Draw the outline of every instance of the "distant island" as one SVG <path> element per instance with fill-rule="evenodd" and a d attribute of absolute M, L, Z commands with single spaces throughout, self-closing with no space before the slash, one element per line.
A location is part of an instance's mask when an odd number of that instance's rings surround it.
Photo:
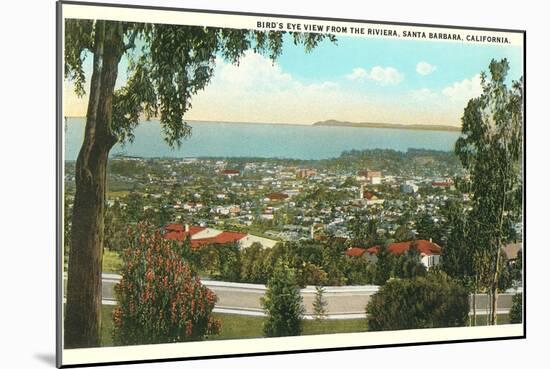
<path fill-rule="evenodd" d="M 346 127 L 369 128 L 378 128 L 401 129 L 423 130 L 438 131 L 461 131 L 461 127 L 457 126 L 441 125 L 415 124 L 400 124 L 386 123 L 364 122 L 358 122 L 340 121 L 331 119 L 331 120 L 320 121 L 313 124 L 315 126 L 325 126 Z"/>

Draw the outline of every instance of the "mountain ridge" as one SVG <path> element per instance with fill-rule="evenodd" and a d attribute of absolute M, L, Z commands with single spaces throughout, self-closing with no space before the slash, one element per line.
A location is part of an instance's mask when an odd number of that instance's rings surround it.
<path fill-rule="evenodd" d="M 415 124 L 386 123 L 370 122 L 357 122 L 341 121 L 333 119 L 328 119 L 330 120 L 320 121 L 313 123 L 313 126 L 326 126 L 345 127 L 368 128 L 378 128 L 401 129 L 421 130 L 442 131 L 450 131 L 457 132 L 461 131 L 461 127 L 457 126 L 443 125 Z"/>

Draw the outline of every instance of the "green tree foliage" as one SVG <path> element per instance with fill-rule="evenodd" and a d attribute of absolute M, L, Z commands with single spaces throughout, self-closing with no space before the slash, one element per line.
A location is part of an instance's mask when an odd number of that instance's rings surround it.
<path fill-rule="evenodd" d="M 172 216 L 168 210 L 165 206 L 161 206 L 158 212 L 157 223 L 155 223 L 159 226 L 162 226 L 167 224 L 171 222 L 172 218 Z"/>
<path fill-rule="evenodd" d="M 315 296 L 313 303 L 313 313 L 316 320 L 321 320 L 325 318 L 326 318 L 327 312 L 326 307 L 327 309 L 328 303 L 324 296 L 325 290 L 323 286 L 317 286 L 315 287 L 316 291 Z"/>
<path fill-rule="evenodd" d="M 375 264 L 370 262 L 366 259 L 361 257 L 357 258 L 353 258 L 345 257 L 344 259 L 346 262 L 345 267 L 345 271 L 346 281 L 348 285 L 361 285 L 372 284 L 374 276 Z"/>
<path fill-rule="evenodd" d="M 498 282 L 497 286 L 499 291 L 504 291 L 508 289 L 513 287 L 518 281 L 514 279 L 516 271 L 513 263 L 508 262 L 504 256 L 500 258 L 500 265 L 499 267 L 500 271 L 498 277 Z"/>
<path fill-rule="evenodd" d="M 302 200 L 314 205 L 313 206 L 317 209 L 320 209 L 329 204 L 335 203 L 347 199 L 348 195 L 345 191 L 333 191 L 329 189 L 326 185 L 322 184 L 318 184 L 313 190 L 305 195 Z"/>
<path fill-rule="evenodd" d="M 522 323 L 523 319 L 522 303 L 523 299 L 522 293 L 519 293 L 514 295 L 512 301 L 512 306 L 509 315 L 510 319 L 510 323 L 515 324 L 517 324 Z"/>
<path fill-rule="evenodd" d="M 268 277 L 265 269 L 264 268 L 264 262 L 267 258 L 265 257 L 268 252 L 259 243 L 255 243 L 241 251 L 241 280 L 250 283 L 266 283 Z"/>
<path fill-rule="evenodd" d="M 266 294 L 261 301 L 263 307 L 267 314 L 267 317 L 264 323 L 263 329 L 265 337 L 293 336 L 301 335 L 302 330 L 302 322 L 304 311 L 300 291 L 295 279 L 295 271 L 282 261 L 279 261 L 275 267 L 272 277 L 268 281 Z"/>
<path fill-rule="evenodd" d="M 506 83 L 509 66 L 507 59 L 492 60 L 489 66 L 490 76 L 482 72 L 481 83 L 483 92 L 481 96 L 470 100 L 465 108 L 462 120 L 462 136 L 456 141 L 455 151 L 467 173 L 463 186 L 472 196 L 471 227 L 480 255 L 488 259 L 489 275 L 486 286 L 492 297 L 491 306 L 491 324 L 496 324 L 497 311 L 496 307 L 498 288 L 500 282 L 502 247 L 508 240 L 512 239 L 511 224 L 519 220 L 522 210 L 522 201 L 521 164 L 523 140 L 523 80 L 512 82 L 509 88 Z"/>
<path fill-rule="evenodd" d="M 382 244 L 379 248 L 377 255 L 376 253 L 377 258 L 375 266 L 374 273 L 373 281 L 376 285 L 383 286 L 390 277 L 392 273 L 393 267 L 393 256 L 389 252 L 387 248 L 387 244 Z"/>
<path fill-rule="evenodd" d="M 451 279 L 443 274 L 430 273 L 427 277 L 422 277 L 411 279 L 395 279 L 387 282 L 371 299 L 366 307 L 368 329 L 373 331 L 426 328 L 451 327 L 465 326 L 467 322 L 469 309 L 469 296 L 467 290 Z"/>
<path fill-rule="evenodd" d="M 294 270 L 297 284 L 301 287 L 309 285 L 327 285 L 334 286 L 347 285 L 384 284 L 389 278 L 412 278 L 426 275 L 426 268 L 421 262 L 420 253 L 414 248 L 400 255 L 390 254 L 387 249 L 387 244 L 383 244 L 377 256 L 378 261 L 374 263 L 365 258 L 346 256 L 344 252 L 346 246 L 330 239 L 325 242 L 313 244 L 310 240 L 305 242 L 279 243 L 271 248 L 264 248 L 260 243 L 256 243 L 244 249 L 240 249 L 237 245 L 214 245 L 204 246 L 183 256 L 212 278 L 229 281 L 266 284 L 273 274 L 275 265 L 280 261 L 287 263 Z"/>
<path fill-rule="evenodd" d="M 420 276 L 425 276 L 427 272 L 425 266 L 421 262 L 421 257 L 419 253 L 415 247 L 411 247 L 408 251 L 400 255 L 393 256 L 394 260 L 393 262 L 392 275 L 396 278 L 414 278 Z"/>
<path fill-rule="evenodd" d="M 106 207 L 105 212 L 104 224 L 105 230 L 105 237 L 104 246 L 109 249 L 115 251 L 121 251 L 126 247 L 128 226 L 129 226 L 126 221 L 126 212 L 122 207 L 119 201 L 115 200 L 114 205 Z"/>
<path fill-rule="evenodd" d="M 275 267 L 279 261 L 287 262 L 290 267 L 295 269 L 298 263 L 297 259 L 292 257 L 287 243 L 279 243 L 271 248 L 267 248 L 263 250 L 264 259 L 262 261 L 262 267 L 264 271 L 265 275 L 266 282 L 272 276 Z"/>
<path fill-rule="evenodd" d="M 521 286 L 523 281 L 523 265 L 522 252 L 523 251 L 519 250 L 515 259 L 508 260 L 505 255 L 501 258 L 500 265 L 500 271 L 498 283 L 498 289 L 502 291 L 507 289 Z"/>
<path fill-rule="evenodd" d="M 443 231 L 440 224 L 434 221 L 432 217 L 426 213 L 422 213 L 419 217 L 419 219 L 416 225 L 417 231 L 416 239 L 431 239 L 438 244 L 443 244 L 444 239 L 443 235 Z"/>
<path fill-rule="evenodd" d="M 444 207 L 445 220 L 442 225 L 444 236 L 446 240 L 442 252 L 440 268 L 449 276 L 461 282 L 473 294 L 472 307 L 472 324 L 476 326 L 476 298 L 483 280 L 480 275 L 486 275 L 487 265 L 483 262 L 486 258 L 477 245 L 476 235 L 472 233 L 471 220 L 470 214 L 464 207 L 463 203 L 456 201 L 448 201 Z M 459 187 L 463 184 L 457 179 L 457 184 Z"/>
<path fill-rule="evenodd" d="M 116 344 L 122 345 L 179 342 L 193 340 L 200 340 L 207 335 L 219 333 L 220 323 L 211 316 L 217 298 L 214 293 L 202 285 L 199 278 L 192 270 L 190 266 L 174 248 L 174 244 L 165 240 L 158 231 L 151 231 L 146 224 L 140 223 L 134 231 L 129 235 L 131 244 L 125 251 L 123 255 L 124 264 L 121 281 L 115 288 L 118 304 L 113 313 L 114 332 L 113 337 Z"/>
<path fill-rule="evenodd" d="M 521 283 L 523 279 L 523 253 L 520 249 L 516 258 L 516 259 L 511 261 L 510 264 L 510 274 L 513 281 L 517 283 Z"/>
<path fill-rule="evenodd" d="M 188 237 L 182 241 L 184 242 L 168 241 L 172 243 L 173 248 L 183 260 L 187 261 L 194 270 L 198 269 L 200 260 L 196 252 L 191 247 L 191 241 L 190 237 Z"/>
<path fill-rule="evenodd" d="M 401 242 L 408 241 L 415 238 L 415 237 L 420 238 L 426 238 L 422 237 L 416 236 L 415 235 L 412 231 L 410 231 L 406 225 L 399 225 L 399 226 L 395 231 L 393 238 L 394 238 L 396 242 Z"/>
<path fill-rule="evenodd" d="M 322 252 L 322 262 L 321 266 L 323 270 L 327 273 L 327 284 L 334 286 L 345 285 L 347 281 L 344 265 L 345 261 L 341 250 L 334 245 L 328 244 L 323 245 Z"/>
<path fill-rule="evenodd" d="M 240 280 L 240 273 L 241 265 L 239 247 L 237 243 L 233 243 L 220 248 L 220 274 L 219 279 L 229 281 L 236 281 Z"/>
<path fill-rule="evenodd" d="M 345 188 L 354 187 L 359 187 L 360 185 L 356 178 L 354 176 L 350 176 L 345 179 L 346 180 L 342 183 L 341 187 Z"/>
<path fill-rule="evenodd" d="M 370 216 L 368 212 L 359 212 L 350 222 L 350 228 L 352 233 L 353 239 L 355 245 L 361 245 L 367 247 L 375 244 L 378 239 L 377 228 L 378 230 L 378 222 L 376 218 Z"/>
<path fill-rule="evenodd" d="M 344 247 L 336 242 L 329 239 L 326 243 L 314 244 L 306 242 L 282 243 L 276 245 L 270 249 L 265 249 L 258 243 L 240 251 L 241 264 L 240 281 L 251 283 L 266 283 L 273 274 L 274 267 L 280 259 L 285 262 L 295 270 L 297 284 L 302 287 L 309 285 L 330 285 L 363 284 L 372 283 L 372 267 L 367 260 L 360 258 L 349 258 L 343 254 Z"/>
<path fill-rule="evenodd" d="M 328 274 L 319 266 L 315 264 L 308 262 L 304 262 L 299 269 L 296 269 L 296 278 L 297 282 L 300 287 L 304 287 L 308 285 L 321 285 L 325 284 L 328 278 Z"/>
<path fill-rule="evenodd" d="M 159 117 L 165 141 L 171 146 L 179 146 L 191 133 L 191 128 L 183 118 L 192 106 L 192 97 L 205 88 L 212 78 L 216 59 L 220 57 L 236 65 L 247 50 L 265 54 L 274 60 L 282 53 L 284 32 L 262 31 L 164 24 L 150 24 L 103 20 L 67 19 L 64 25 L 65 34 L 64 63 L 65 80 L 73 82 L 76 93 L 81 96 L 86 92 L 84 88 L 89 78 L 90 86 L 84 138 L 75 166 L 75 191 L 68 273 L 64 342 L 67 348 L 98 346 L 101 315 L 101 263 L 104 244 L 104 215 L 108 158 L 110 150 L 116 143 L 133 141 L 135 129 L 142 118 Z M 303 45 L 308 52 L 326 37 L 335 42 L 334 35 L 291 33 L 293 43 Z M 120 63 L 124 57 L 128 60 L 127 83 L 115 89 Z M 92 75 L 86 77 L 83 66 L 87 58 L 92 58 Z"/>
<path fill-rule="evenodd" d="M 195 257 L 199 260 L 198 264 L 200 265 L 201 270 L 209 274 L 211 278 L 227 281 L 232 281 L 236 282 L 241 281 L 241 253 L 237 243 L 233 243 L 226 245 L 209 245 L 201 247 L 198 251 L 195 251 Z"/>
<path fill-rule="evenodd" d="M 132 191 L 123 199 L 126 203 L 125 215 L 125 219 L 129 222 L 134 224 L 140 221 L 145 220 L 145 216 L 144 209 L 145 202 L 142 194 Z"/>
<path fill-rule="evenodd" d="M 447 238 L 445 246 L 442 251 L 441 266 L 442 270 L 448 275 L 454 278 L 466 281 L 474 275 L 473 261 L 475 246 L 475 237 L 472 235 L 468 226 L 468 214 L 461 203 L 453 201 L 446 204 L 446 211 L 447 219 L 443 226 L 447 233 L 446 238 Z"/>
<path fill-rule="evenodd" d="M 315 241 L 301 241 L 299 242 L 293 242 L 287 243 L 288 248 L 289 258 L 293 265 L 297 266 L 304 263 L 310 263 L 321 266 L 323 258 L 322 251 L 324 246 Z"/>

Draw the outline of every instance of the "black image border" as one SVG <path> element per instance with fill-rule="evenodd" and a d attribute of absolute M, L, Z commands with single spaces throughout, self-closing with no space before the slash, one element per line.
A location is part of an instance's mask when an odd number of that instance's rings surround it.
<path fill-rule="evenodd" d="M 72 1 L 68 0 L 57 0 L 56 5 L 56 130 L 56 308 L 56 368 L 75 368 L 97 366 L 173 362 L 197 360 L 295 354 L 357 350 L 396 347 L 405 347 L 512 340 L 527 339 L 526 304 L 527 276 L 526 217 L 526 132 L 527 110 L 526 106 L 527 96 L 526 56 L 527 48 L 527 31 L 523 29 L 513 29 L 448 25 L 404 22 L 383 21 L 315 16 L 212 10 L 146 5 Z M 522 244 L 523 268 L 522 301 L 523 313 L 522 320 L 523 334 L 515 336 L 462 339 L 438 341 L 416 342 L 358 346 L 287 350 L 230 354 L 137 360 L 91 362 L 79 364 L 62 365 L 63 342 L 62 338 L 63 272 L 62 258 L 63 252 L 62 238 L 63 226 L 62 212 L 63 194 L 63 155 L 62 151 L 64 146 L 62 139 L 63 121 L 62 100 L 63 78 L 63 64 L 62 25 L 63 19 L 62 8 L 64 4 L 69 5 L 89 6 L 185 12 L 192 13 L 203 13 L 260 17 L 272 17 L 288 19 L 315 20 L 356 23 L 440 28 L 518 33 L 523 35 L 523 79 L 524 83 L 523 100 L 523 174 Z"/>

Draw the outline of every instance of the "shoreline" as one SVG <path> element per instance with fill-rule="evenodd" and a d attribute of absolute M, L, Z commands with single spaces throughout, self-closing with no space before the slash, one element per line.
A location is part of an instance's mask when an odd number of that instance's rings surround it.
<path fill-rule="evenodd" d="M 362 128 L 374 128 L 391 129 L 412 130 L 429 131 L 452 132 L 461 132 L 461 127 L 457 126 L 441 125 L 415 124 L 385 123 L 360 122 L 334 121 L 330 120 L 328 121 L 317 122 L 313 124 L 313 126 L 330 127 L 339 127 Z"/>
<path fill-rule="evenodd" d="M 128 159 L 151 160 L 219 160 L 252 161 L 256 160 L 261 161 L 267 161 L 271 160 L 276 161 L 286 161 L 309 162 L 313 162 L 331 160 L 339 159 L 341 157 L 336 157 L 316 159 L 306 159 L 282 157 L 264 157 L 258 156 L 254 157 L 250 156 L 187 156 L 183 157 L 175 156 L 155 156 L 147 157 L 149 156 L 126 155 L 120 155 L 120 153 L 112 153 L 108 156 L 110 160 L 115 159 Z M 428 152 L 442 153 L 444 154 L 453 153 L 453 151 L 422 149 L 409 148 L 405 151 L 390 149 L 371 149 L 374 150 L 388 150 L 406 154 L 411 150 L 424 150 Z M 75 163 L 77 159 L 65 159 L 65 163 Z"/>
<path fill-rule="evenodd" d="M 311 123 L 280 123 L 266 122 L 247 122 L 225 121 L 199 120 L 184 120 L 191 124 L 204 124 L 236 124 L 247 125 L 270 126 L 288 126 L 311 127 L 333 127 L 384 129 L 410 130 L 421 131 L 454 132 L 461 132 L 461 126 L 440 125 L 418 124 L 384 123 L 362 122 L 354 122 L 330 120 Z M 79 118 L 84 119 L 86 118 L 82 116 L 68 116 L 64 118 L 77 119 Z M 154 122 L 158 122 L 158 118 L 154 118 L 149 121 L 145 120 L 139 123 Z"/>

